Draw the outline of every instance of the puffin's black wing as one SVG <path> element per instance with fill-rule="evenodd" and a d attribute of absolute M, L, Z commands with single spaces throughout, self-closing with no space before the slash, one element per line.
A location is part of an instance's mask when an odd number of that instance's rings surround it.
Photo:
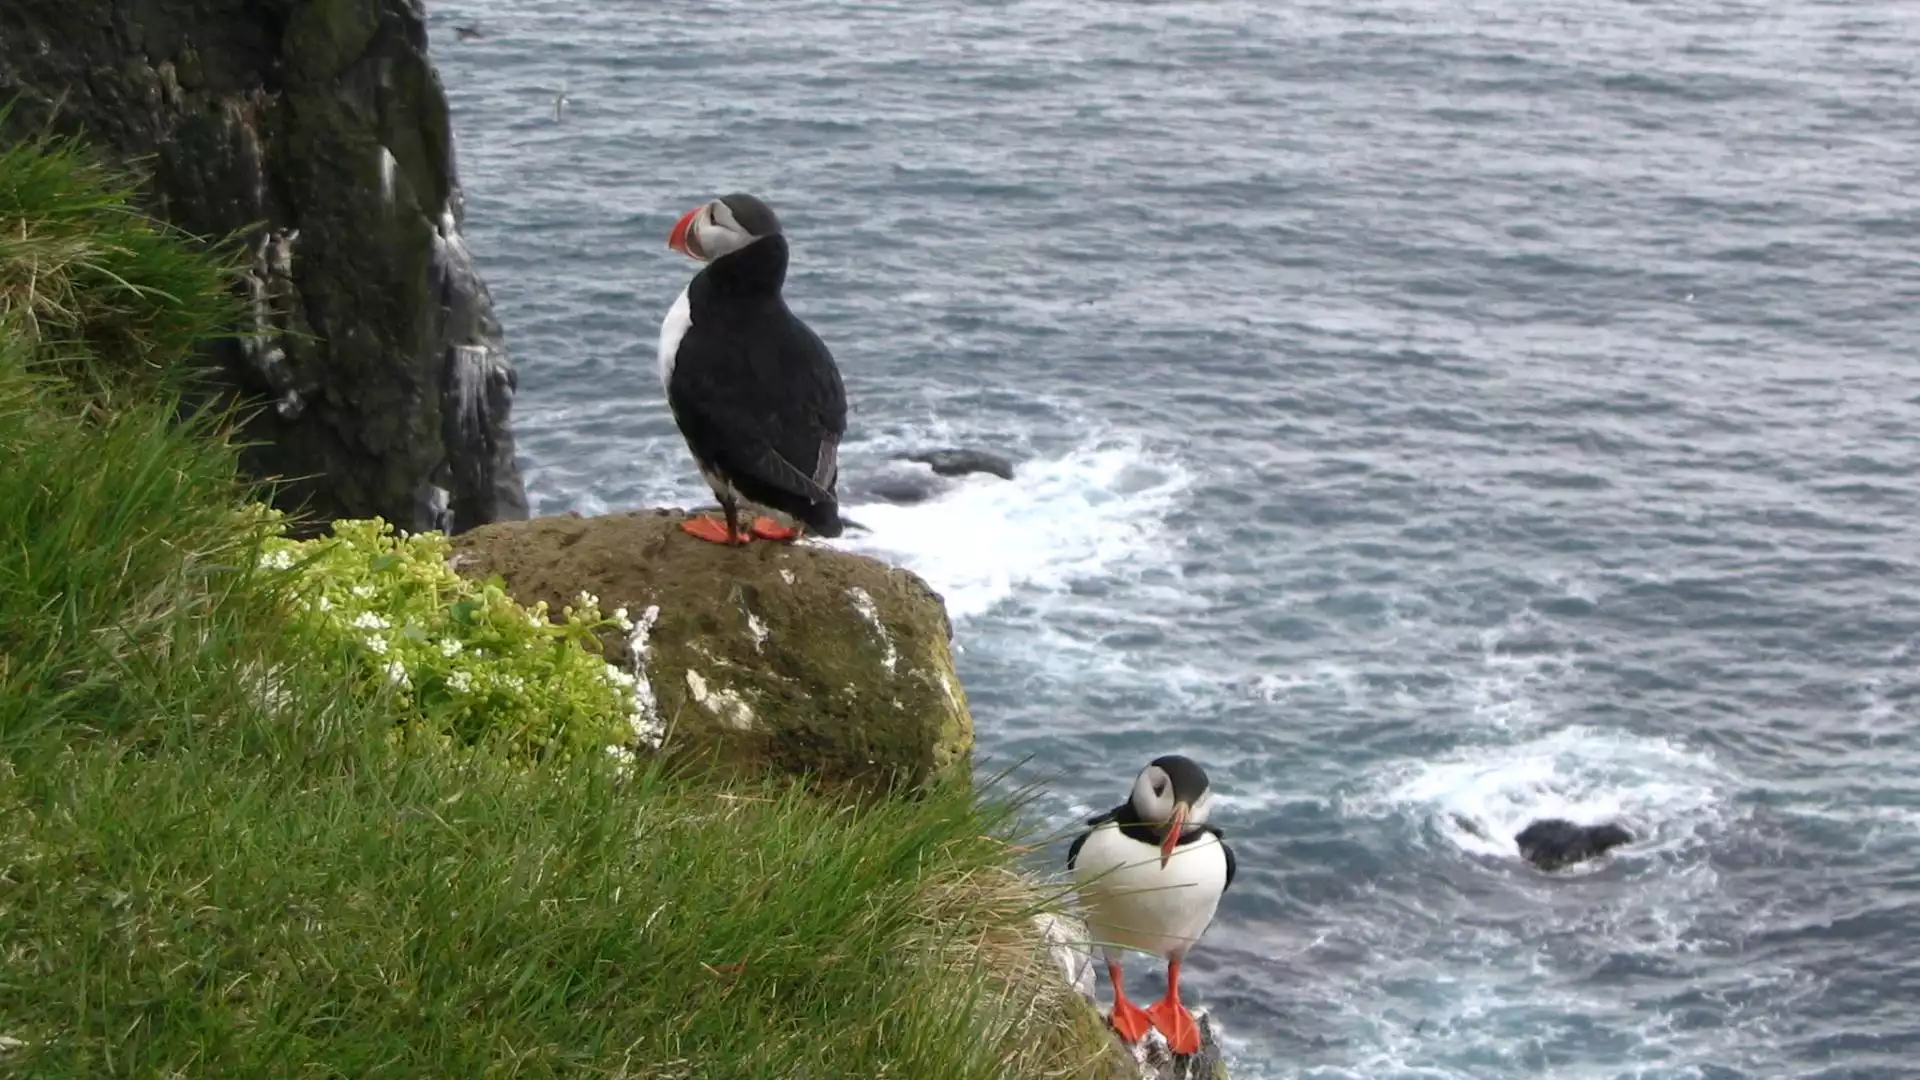
<path fill-rule="evenodd" d="M 1219 844 L 1225 859 L 1225 881 L 1223 885 L 1223 892 L 1231 886 L 1237 869 L 1235 856 L 1230 846 L 1226 844 L 1223 831 L 1219 827 L 1209 824 L 1202 826 L 1203 830 L 1212 834 Z"/>
<path fill-rule="evenodd" d="M 750 499 L 785 509 L 817 503 L 836 509 L 837 449 L 846 429 L 847 404 L 842 378 L 828 347 L 774 295 L 742 304 L 737 297 L 719 298 L 697 278 L 688 295 L 694 324 L 682 341 L 667 388 L 669 405 L 694 454 L 711 462 Z"/>
<path fill-rule="evenodd" d="M 1078 854 L 1087 838 L 1091 835 L 1092 829 L 1119 817 L 1123 811 L 1129 808 L 1128 804 L 1088 817 L 1085 824 L 1089 827 L 1076 837 L 1069 849 L 1067 864 L 1069 870 L 1074 870 Z"/>

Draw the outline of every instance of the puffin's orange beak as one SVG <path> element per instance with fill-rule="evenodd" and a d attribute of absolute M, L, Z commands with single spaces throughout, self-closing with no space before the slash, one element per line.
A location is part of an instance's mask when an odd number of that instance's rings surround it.
<path fill-rule="evenodd" d="M 1176 802 L 1165 836 L 1161 844 L 1160 865 L 1164 868 L 1170 860 L 1182 836 L 1189 810 L 1188 804 L 1184 801 Z"/>
<path fill-rule="evenodd" d="M 706 208 L 702 206 L 686 213 L 677 222 L 670 233 L 667 245 L 670 249 L 692 258 L 699 259 L 703 257 L 698 250 L 691 232 L 691 227 L 695 219 Z"/>

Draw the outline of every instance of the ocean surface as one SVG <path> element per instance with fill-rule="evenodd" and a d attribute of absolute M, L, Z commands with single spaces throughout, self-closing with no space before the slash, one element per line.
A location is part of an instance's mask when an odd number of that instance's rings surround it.
<path fill-rule="evenodd" d="M 430 6 L 434 52 L 453 104 L 470 244 L 494 293 L 521 376 L 516 423 L 538 513 L 708 502 L 662 399 L 653 359 L 658 322 L 695 267 L 664 247 L 677 215 L 727 190 L 759 192 L 782 214 L 794 248 L 788 299 L 836 351 L 854 405 L 842 476 L 850 516 L 872 528 L 835 542 L 918 570 L 951 604 L 985 772 L 1025 759 L 1050 825 L 1116 804 L 1149 757 L 1182 750 L 1209 767 L 1241 874 L 1188 968 L 1187 996 L 1223 1021 L 1237 1080 L 1894 1078 L 1920 1070 L 1920 13 L 1914 0 L 1599 0 L 1587 6 L 1480 0 L 660 3 L 452 0 Z M 1537 815 L 1623 821 L 1646 838 L 1603 865 L 1551 878 L 1520 862 L 1508 837 Z M 1004 448 L 1019 460 L 1016 480 L 971 476 L 910 507 L 873 498 L 872 485 L 913 472 L 894 455 L 940 444 Z M 1159 975 L 1133 961 L 1135 997 L 1159 993 Z"/>

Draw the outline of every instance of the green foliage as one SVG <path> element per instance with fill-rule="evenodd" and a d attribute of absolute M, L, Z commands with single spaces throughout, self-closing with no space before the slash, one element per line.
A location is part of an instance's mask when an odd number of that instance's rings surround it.
<path fill-rule="evenodd" d="M 477 584 L 451 570 L 447 537 L 438 533 L 397 535 L 390 524 L 376 520 L 335 521 L 332 536 L 303 542 L 279 538 L 266 542 L 259 564 L 266 573 L 285 575 L 296 623 L 309 638 L 350 655 L 364 679 L 391 687 L 397 709 L 416 717 L 428 729 L 467 743 L 496 738 L 514 750 L 551 755 L 626 749 L 635 740 L 657 748 L 662 732 L 649 695 L 641 694 L 636 678 L 601 659 L 598 632 L 636 629 L 625 608 L 602 616 L 596 597 L 584 593 L 553 622 L 543 602 L 529 610 L 510 598 L 498 577 Z"/>
<path fill-rule="evenodd" d="M 590 757 L 529 772 L 496 755 L 387 745 L 377 735 L 312 755 L 305 724 L 272 732 L 250 762 L 201 743 L 146 762 L 108 754 L 79 756 L 0 788 L 0 861 L 11 868 L 0 925 L 12 952 L 0 972 L 0 1035 L 23 1041 L 6 1062 L 23 1076 L 480 1077 L 832 1078 L 885 1076 L 977 1080 L 1073 1075 L 1098 1041 L 1079 1041 L 1063 1019 L 1080 1007 L 1020 932 L 1041 898 L 1006 870 L 1001 814 L 980 809 L 964 791 L 853 815 L 782 784 L 715 792 L 644 771 L 625 781 Z"/>
<path fill-rule="evenodd" d="M 1027 918 L 1047 900 L 1014 872 L 1008 815 L 960 789 L 854 811 L 777 782 L 722 788 L 585 753 L 640 702 L 585 645 L 585 635 L 623 617 L 584 602 L 542 628 L 494 587 L 452 581 L 440 537 L 394 537 L 377 522 L 345 523 L 334 541 L 290 543 L 274 514 L 252 509 L 219 417 L 182 408 L 182 379 L 191 351 L 226 321 L 223 264 L 135 215 L 112 182 L 66 143 L 0 149 L 0 535 L 0 1070 L 11 1076 L 911 1078 L 1010 1080 L 1078 1074 L 1105 1041 L 1082 1003 L 1046 969 Z M 482 697 L 454 689 L 460 672 Z"/>

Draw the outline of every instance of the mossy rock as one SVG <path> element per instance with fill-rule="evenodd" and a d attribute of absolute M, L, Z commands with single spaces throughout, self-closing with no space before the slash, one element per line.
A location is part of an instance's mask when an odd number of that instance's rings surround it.
<path fill-rule="evenodd" d="M 605 641 L 608 661 L 641 674 L 669 731 L 661 752 L 673 760 L 716 764 L 725 769 L 792 774 L 875 793 L 970 779 L 972 723 L 949 649 L 951 626 L 941 599 L 915 574 L 874 560 L 814 545 L 759 542 L 733 549 L 694 539 L 681 531 L 682 511 L 651 510 L 596 517 L 559 516 L 485 526 L 454 538 L 452 566 L 467 577 L 501 576 L 514 599 L 526 605 L 543 600 L 556 612 L 584 591 L 596 595 L 604 612 L 625 606 L 637 630 Z"/>

